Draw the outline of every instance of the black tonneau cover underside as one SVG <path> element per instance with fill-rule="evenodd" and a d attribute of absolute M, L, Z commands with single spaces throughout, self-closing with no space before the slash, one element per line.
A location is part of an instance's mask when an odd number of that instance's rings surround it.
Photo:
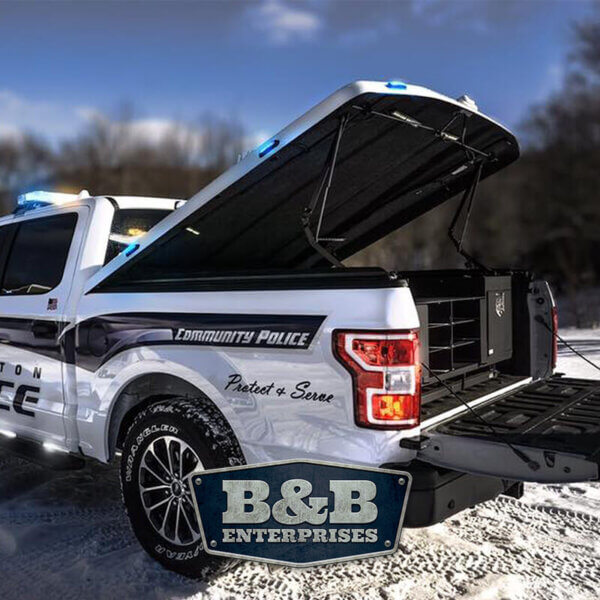
<path fill-rule="evenodd" d="M 440 130 L 456 115 L 460 115 L 447 131 L 455 135 L 461 135 L 463 120 L 466 125 L 466 143 L 492 156 L 483 164 L 482 179 L 516 160 L 519 147 L 511 133 L 485 117 L 473 112 L 464 120 L 460 106 L 435 98 L 403 95 L 364 93 L 347 102 L 284 146 L 202 206 L 127 263 L 99 286 L 157 280 L 200 277 L 216 272 L 253 270 L 310 268 L 325 264 L 324 259 L 309 244 L 302 229 L 302 216 L 318 184 L 342 116 L 348 115 L 349 121 L 342 138 L 330 193 L 323 217 L 321 237 L 345 240 L 322 243 L 340 259 L 346 258 L 465 189 L 473 178 L 475 167 L 469 161 L 464 149 L 427 131 L 372 114 L 372 109 L 386 114 L 398 111 Z M 318 205 L 312 227 L 316 228 Z"/>

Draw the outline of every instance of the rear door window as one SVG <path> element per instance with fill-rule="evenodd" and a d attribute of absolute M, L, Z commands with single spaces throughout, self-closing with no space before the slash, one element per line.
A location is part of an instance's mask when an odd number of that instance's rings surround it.
<path fill-rule="evenodd" d="M 108 243 L 104 265 L 114 258 L 128 246 L 148 231 L 161 220 L 173 211 L 169 210 L 154 209 L 118 209 L 114 216 Z"/>
<path fill-rule="evenodd" d="M 77 220 L 77 213 L 70 213 L 24 221 L 19 224 L 8 258 L 1 290 L 2 295 L 20 295 L 45 294 L 57 286 L 62 279 Z"/>

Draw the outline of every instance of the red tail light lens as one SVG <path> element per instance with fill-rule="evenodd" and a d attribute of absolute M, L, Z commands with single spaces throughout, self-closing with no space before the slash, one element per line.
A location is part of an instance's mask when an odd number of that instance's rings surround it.
<path fill-rule="evenodd" d="M 380 340 L 356 338 L 352 339 L 352 353 L 363 362 L 371 366 L 386 367 L 384 366 L 414 365 L 415 361 L 415 345 L 411 343 L 411 339 L 386 339 Z M 408 335 L 416 335 L 412 333 Z"/>
<path fill-rule="evenodd" d="M 552 322 L 552 332 L 553 336 L 552 357 L 552 368 L 553 370 L 557 367 L 558 345 L 558 312 L 556 307 L 551 308 Z"/>
<path fill-rule="evenodd" d="M 415 331 L 405 332 L 368 333 L 358 332 L 334 332 L 334 349 L 337 359 L 351 372 L 353 378 L 355 401 L 355 417 L 358 425 L 373 428 L 402 429 L 414 427 L 420 423 L 420 369 L 418 353 L 418 336 Z"/>

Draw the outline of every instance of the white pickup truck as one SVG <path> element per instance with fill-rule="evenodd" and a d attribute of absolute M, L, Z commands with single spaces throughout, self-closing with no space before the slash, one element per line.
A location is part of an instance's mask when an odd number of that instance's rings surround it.
<path fill-rule="evenodd" d="M 404 525 L 426 526 L 499 494 L 520 495 L 523 481 L 557 482 L 597 480 L 600 442 L 600 382 L 554 377 L 556 314 L 548 285 L 523 271 L 487 269 L 470 258 L 462 247 L 459 222 L 468 217 L 477 183 L 517 159 L 519 146 L 511 133 L 484 115 L 466 96 L 456 101 L 421 87 L 397 82 L 356 82 L 336 92 L 254 151 L 189 200 L 36 193 L 23 196 L 15 213 L 0 220 L 0 436 L 3 448 L 57 468 L 78 468 L 84 458 L 110 462 L 120 455 L 124 500 L 136 535 L 146 550 L 167 567 L 188 574 L 197 573 L 206 560 L 186 478 L 194 469 L 302 458 L 403 469 L 413 473 L 413 485 Z M 463 270 L 394 273 L 377 268 L 346 268 L 341 261 L 460 192 L 464 195 L 449 234 L 470 265 Z"/>

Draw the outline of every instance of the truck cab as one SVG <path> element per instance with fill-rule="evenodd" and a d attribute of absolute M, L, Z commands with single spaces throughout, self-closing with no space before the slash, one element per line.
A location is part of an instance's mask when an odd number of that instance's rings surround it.
<path fill-rule="evenodd" d="M 62 342 L 65 329 L 74 322 L 79 298 L 89 277 L 157 223 L 183 201 L 157 198 L 102 197 L 92 198 L 84 192 L 78 195 L 35 192 L 20 196 L 15 213 L 0 219 L 0 270 L 3 274 L 0 295 L 0 334 L 3 345 L 0 390 L 0 430 L 9 440 L 15 436 L 38 442 L 55 451 L 78 451 L 78 440 L 70 418 L 77 409 L 76 393 L 69 386 L 69 365 Z"/>

